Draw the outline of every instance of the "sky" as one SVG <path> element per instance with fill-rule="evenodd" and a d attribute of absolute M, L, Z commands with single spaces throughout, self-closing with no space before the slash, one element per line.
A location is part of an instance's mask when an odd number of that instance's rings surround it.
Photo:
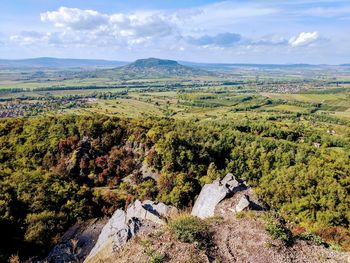
<path fill-rule="evenodd" d="M 154 57 L 197 62 L 220 63 L 242 63 L 287 64 L 291 63 L 334 64 L 350 63 L 350 0 L 233 0 L 225 1 L 203 0 L 43 0 L 2 0 L 0 4 L 0 58 L 12 59 L 40 57 L 79 58 L 131 61 L 141 58 Z"/>

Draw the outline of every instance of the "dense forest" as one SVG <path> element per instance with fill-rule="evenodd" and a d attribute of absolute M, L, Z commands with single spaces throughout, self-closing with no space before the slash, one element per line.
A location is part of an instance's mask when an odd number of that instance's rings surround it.
<path fill-rule="evenodd" d="M 346 249 L 350 248 L 349 228 L 350 224 L 350 134 L 335 136 L 310 125 L 301 125 L 296 121 L 290 121 L 287 125 L 267 118 L 253 121 L 232 119 L 202 120 L 195 119 L 175 120 L 166 118 L 124 119 L 99 115 L 58 115 L 24 119 L 3 119 L 0 124 L 0 230 L 2 234 L 0 249 L 0 262 L 17 253 L 26 257 L 45 253 L 50 246 L 56 243 L 67 228 L 77 222 L 99 216 L 110 215 L 116 207 L 123 207 L 137 198 L 142 199 L 150 198 L 183 208 L 191 206 L 202 185 L 224 176 L 227 171 L 244 180 L 255 189 L 259 198 L 267 208 L 273 209 L 293 225 L 317 232 L 321 229 Z M 161 175 L 157 180 L 142 177 L 139 167 L 142 163 Z"/>

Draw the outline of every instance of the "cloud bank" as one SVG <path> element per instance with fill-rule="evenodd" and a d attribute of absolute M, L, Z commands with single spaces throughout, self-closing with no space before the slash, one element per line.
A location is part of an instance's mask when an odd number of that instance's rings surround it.
<path fill-rule="evenodd" d="M 229 24 L 231 27 L 237 19 L 245 19 L 269 15 L 275 13 L 277 9 L 269 8 L 258 8 L 258 6 L 249 7 L 237 7 L 228 2 L 223 2 L 217 4 L 172 12 L 149 11 L 126 13 L 105 14 L 94 10 L 86 10 L 75 8 L 60 7 L 57 11 L 48 11 L 40 15 L 42 22 L 50 23 L 62 32 L 53 34 L 57 41 L 52 41 L 51 34 L 43 36 L 40 32 L 37 36 L 38 40 L 51 40 L 51 43 L 68 43 L 68 39 L 58 41 L 60 37 L 72 37 L 72 42 L 76 43 L 78 38 L 76 34 L 73 38 L 72 31 L 81 36 L 82 44 L 88 44 L 95 40 L 97 45 L 105 44 L 126 45 L 130 46 L 148 44 L 155 42 L 159 45 L 162 39 L 169 38 L 182 44 L 204 47 L 217 47 L 228 48 L 239 45 L 252 45 L 257 46 L 261 45 L 265 46 L 272 45 L 289 45 L 293 47 L 307 46 L 319 39 L 319 32 L 302 32 L 296 36 L 291 36 L 288 41 L 285 36 L 261 37 L 250 38 L 236 32 L 227 31 L 213 34 L 214 30 L 210 30 L 212 26 L 224 28 Z M 21 36 L 24 43 L 29 43 L 34 41 L 35 35 L 27 36 L 26 31 L 24 34 L 13 36 L 11 40 L 20 40 Z M 213 20 L 214 15 L 217 19 Z"/>

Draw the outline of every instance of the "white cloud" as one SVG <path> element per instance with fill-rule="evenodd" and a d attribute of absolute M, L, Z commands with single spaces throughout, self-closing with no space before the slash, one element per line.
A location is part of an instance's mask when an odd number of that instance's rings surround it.
<path fill-rule="evenodd" d="M 32 31 L 22 31 L 21 33 L 14 35 L 10 36 L 10 40 L 24 46 L 27 45 L 37 44 L 40 42 L 47 42 L 49 39 L 51 35 L 51 33 L 47 33 Z"/>
<path fill-rule="evenodd" d="M 77 34 L 74 32 L 47 32 L 25 31 L 20 32 L 20 33 L 10 36 L 11 43 L 15 43 L 21 46 L 37 46 L 42 45 L 47 46 L 60 47 L 81 46 L 103 46 L 110 45 L 112 42 L 105 37 L 101 38 L 93 34 Z"/>
<path fill-rule="evenodd" d="M 155 38 L 170 36 L 174 31 L 175 27 L 163 14 L 155 12 L 138 12 L 129 14 L 123 13 L 119 13 L 108 15 L 92 10 L 83 10 L 75 8 L 60 7 L 57 11 L 47 12 L 41 14 L 41 20 L 44 22 L 48 22 L 53 23 L 55 27 L 61 28 L 65 31 L 76 31 L 76 34 L 88 34 L 93 37 L 103 38 L 108 42 L 112 41 L 117 42 L 124 42 L 131 45 L 143 44 L 150 41 Z"/>
<path fill-rule="evenodd" d="M 295 0 L 296 2 L 258 1 L 247 1 L 230 0 L 222 2 L 218 1 L 212 4 L 183 9 L 141 10 L 134 9 L 128 12 L 107 13 L 96 10 L 62 7 L 42 13 L 40 18 L 47 25 L 39 25 L 10 29 L 2 38 L 8 48 L 17 45 L 29 50 L 36 48 L 45 55 L 60 51 L 67 56 L 75 56 L 79 53 L 86 57 L 93 53 L 97 56 L 114 57 L 120 59 L 128 60 L 146 56 L 156 56 L 187 60 L 236 61 L 253 62 L 264 61 L 273 63 L 272 59 L 283 61 L 291 56 L 294 60 L 303 61 L 306 53 L 320 60 L 316 52 L 325 53 L 327 49 L 322 47 L 332 47 L 328 53 L 336 52 L 341 46 L 345 55 L 350 52 L 346 41 L 337 41 L 348 32 L 344 28 L 347 10 L 341 10 L 339 6 L 332 8 L 327 5 L 317 5 L 303 4 L 304 1 L 312 3 L 312 0 Z M 319 24 L 317 16 L 337 17 L 338 14 L 342 14 L 338 19 Z M 306 51 L 295 47 L 309 46 L 315 43 L 320 44 Z M 32 28 L 39 32 L 20 32 L 25 28 Z M 322 31 L 322 37 L 318 32 L 312 27 L 317 27 L 317 31 Z M 284 27 L 288 23 L 288 30 Z M 290 32 L 296 32 L 290 36 Z"/>
<path fill-rule="evenodd" d="M 11 36 L 11 40 L 21 45 L 30 45 L 36 43 L 41 43 L 53 46 L 69 47 L 69 45 L 91 47 L 109 47 L 135 50 L 136 47 L 164 49 L 168 50 L 175 44 L 177 51 L 179 46 L 185 47 L 189 44 L 193 48 L 199 48 L 206 47 L 214 49 L 230 50 L 239 48 L 265 46 L 283 46 L 290 45 L 294 47 L 308 45 L 316 41 L 319 37 L 318 32 L 303 32 L 298 36 L 289 39 L 280 34 L 271 34 L 263 36 L 259 36 L 255 33 L 249 36 L 231 30 L 241 23 L 249 25 L 252 20 L 264 17 L 270 17 L 281 10 L 255 4 L 246 5 L 229 2 L 222 2 L 193 8 L 171 11 L 151 11 L 135 11 L 131 13 L 119 13 L 107 14 L 92 10 L 62 7 L 55 11 L 49 11 L 41 14 L 41 21 L 51 23 L 59 32 L 24 32 Z"/>
<path fill-rule="evenodd" d="M 58 11 L 46 12 L 41 14 L 41 21 L 54 23 L 56 27 L 68 28 L 78 30 L 89 30 L 97 28 L 102 25 L 107 24 L 109 17 L 96 11 L 92 10 L 83 10 L 76 8 L 59 7 Z"/>
<path fill-rule="evenodd" d="M 125 37 L 157 37 L 166 36 L 170 35 L 173 31 L 175 26 L 166 20 L 166 19 L 162 14 L 152 13 L 138 13 L 134 14 L 114 14 L 110 16 L 109 23 L 110 28 L 113 30 L 114 34 L 119 35 Z"/>
<path fill-rule="evenodd" d="M 293 37 L 289 40 L 289 44 L 293 47 L 304 46 L 311 44 L 318 40 L 319 38 L 320 37 L 318 32 L 303 32 L 298 35 L 299 36 Z"/>
<path fill-rule="evenodd" d="M 98 12 L 94 10 L 84 10 L 76 8 L 61 7 L 56 11 L 49 11 L 41 14 L 41 21 L 51 23 L 65 32 L 74 31 L 78 34 L 88 34 L 103 38 L 110 43 L 113 42 L 124 43 L 128 46 L 137 45 L 144 45 L 152 43 L 156 43 L 160 45 L 159 39 L 170 38 L 174 41 L 189 41 L 196 45 L 203 45 L 197 42 L 208 42 L 207 44 L 215 46 L 229 46 L 235 42 L 239 42 L 240 34 L 226 33 L 231 31 L 235 23 L 242 20 L 249 20 L 255 17 L 267 16 L 277 12 L 277 9 L 255 5 L 247 5 L 228 2 L 221 2 L 194 8 L 190 8 L 172 11 L 137 11 L 130 13 L 122 13 L 106 14 Z M 82 35 L 82 39 L 87 38 Z"/>

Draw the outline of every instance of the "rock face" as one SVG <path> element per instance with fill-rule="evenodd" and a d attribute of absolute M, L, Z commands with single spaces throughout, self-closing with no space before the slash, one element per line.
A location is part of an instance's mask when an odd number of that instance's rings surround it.
<path fill-rule="evenodd" d="M 198 217 L 202 218 L 206 218 L 214 216 L 214 213 L 216 205 L 225 198 L 245 188 L 244 184 L 240 182 L 229 172 L 221 181 L 219 180 L 214 181 L 213 183 L 204 185 L 195 203 L 191 214 Z"/>
<path fill-rule="evenodd" d="M 126 213 L 122 210 L 117 210 L 112 217 L 103 228 L 95 246 L 91 251 L 89 256 L 93 255 L 101 249 L 104 245 L 107 240 L 111 239 L 113 246 L 113 250 L 117 249 L 127 242 L 137 231 L 140 226 L 139 222 L 133 219 L 127 220 Z"/>
<path fill-rule="evenodd" d="M 94 246 L 100 234 L 102 229 L 106 223 L 106 219 L 92 219 L 83 223 L 75 225 L 68 230 L 63 236 L 60 241 L 51 251 L 47 257 L 44 262 L 53 262 L 57 263 L 72 262 L 79 262 L 83 260 L 89 253 Z"/>
<path fill-rule="evenodd" d="M 151 201 L 146 201 L 142 203 L 138 200 L 128 207 L 126 211 L 120 210 L 120 209 L 116 211 L 108 222 L 103 228 L 95 246 L 94 246 L 89 255 L 84 262 L 94 262 L 92 259 L 99 253 L 102 251 L 105 253 L 111 253 L 116 251 L 124 245 L 133 237 L 140 232 L 144 232 L 145 229 L 150 226 L 165 224 L 164 218 L 168 217 L 172 213 L 176 213 L 177 209 L 173 207 L 160 203 L 157 204 Z"/>

